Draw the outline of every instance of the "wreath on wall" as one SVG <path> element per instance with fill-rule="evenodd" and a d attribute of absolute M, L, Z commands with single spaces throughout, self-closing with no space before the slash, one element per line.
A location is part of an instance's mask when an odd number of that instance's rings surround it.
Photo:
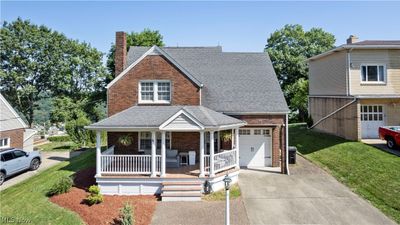
<path fill-rule="evenodd" d="M 128 146 L 132 144 L 133 142 L 133 138 L 129 135 L 122 135 L 124 136 L 120 136 L 118 140 L 119 143 L 125 146 Z"/>

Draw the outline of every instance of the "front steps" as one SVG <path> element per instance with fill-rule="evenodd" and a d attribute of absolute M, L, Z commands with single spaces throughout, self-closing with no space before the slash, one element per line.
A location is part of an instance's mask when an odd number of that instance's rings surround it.
<path fill-rule="evenodd" d="M 163 182 L 162 185 L 162 194 L 161 192 L 162 201 L 201 201 L 202 194 L 203 182 L 199 181 L 171 181 L 167 182 Z"/>

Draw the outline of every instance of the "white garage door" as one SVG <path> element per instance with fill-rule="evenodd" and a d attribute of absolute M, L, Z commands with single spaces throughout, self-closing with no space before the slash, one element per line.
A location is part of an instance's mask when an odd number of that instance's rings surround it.
<path fill-rule="evenodd" d="M 247 167 L 259 167 L 272 166 L 272 148 L 271 133 L 271 129 L 266 128 L 264 129 L 240 129 L 239 132 L 240 164 L 240 166 Z"/>
<path fill-rule="evenodd" d="M 361 116 L 360 114 L 361 120 L 361 129 L 362 135 L 361 133 L 362 138 L 368 139 L 369 138 L 379 138 L 378 129 L 380 126 L 384 126 L 384 114 L 383 105 L 361 105 L 361 110 L 360 108 Z"/>

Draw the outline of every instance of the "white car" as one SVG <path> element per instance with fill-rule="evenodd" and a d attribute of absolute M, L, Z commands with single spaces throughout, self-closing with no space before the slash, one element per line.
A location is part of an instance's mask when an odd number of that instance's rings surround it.
<path fill-rule="evenodd" d="M 30 152 L 26 152 L 20 149 L 12 148 L 6 149 L 0 149 L 0 186 L 6 178 L 10 176 L 25 170 L 37 170 L 41 163 L 41 157 L 40 152 L 36 151 Z"/>

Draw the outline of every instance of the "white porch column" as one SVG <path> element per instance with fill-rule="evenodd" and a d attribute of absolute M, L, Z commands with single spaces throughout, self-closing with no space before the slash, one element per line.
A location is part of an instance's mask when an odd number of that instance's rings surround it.
<path fill-rule="evenodd" d="M 160 175 L 161 177 L 165 177 L 166 169 L 166 133 L 167 132 L 163 131 L 161 133 L 161 175 Z"/>
<path fill-rule="evenodd" d="M 235 141 L 236 157 L 236 165 L 237 163 L 236 167 L 239 168 L 240 168 L 239 153 L 239 128 L 236 128 L 235 131 Z"/>
<path fill-rule="evenodd" d="M 210 177 L 214 177 L 215 176 L 214 167 L 214 131 L 210 131 Z"/>
<path fill-rule="evenodd" d="M 156 177 L 156 133 L 155 131 L 151 131 L 151 138 L 152 142 L 151 149 L 151 177 Z"/>
<path fill-rule="evenodd" d="M 200 131 L 200 175 L 198 176 L 203 177 L 204 177 L 204 131 Z"/>
<path fill-rule="evenodd" d="M 101 131 L 96 131 L 96 176 L 100 176 L 101 174 Z"/>

